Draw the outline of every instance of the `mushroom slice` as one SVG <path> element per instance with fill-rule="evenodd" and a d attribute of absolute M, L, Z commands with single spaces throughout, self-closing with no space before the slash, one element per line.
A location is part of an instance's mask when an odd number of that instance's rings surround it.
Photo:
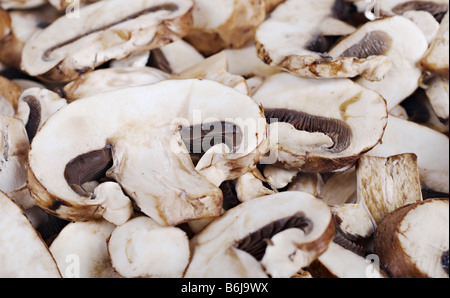
<path fill-rule="evenodd" d="M 321 190 L 323 186 L 324 182 L 320 174 L 314 173 L 298 173 L 298 174 L 294 181 L 288 185 L 287 191 L 297 191 L 306 192 L 318 197 Z"/>
<path fill-rule="evenodd" d="M 277 7 L 267 20 L 258 28 L 255 38 L 259 57 L 267 64 L 279 67 L 303 77 L 333 78 L 340 77 L 348 78 L 361 75 L 371 80 L 381 80 L 390 68 L 391 62 L 384 55 L 391 45 L 391 40 L 385 33 L 379 33 L 363 36 L 348 46 L 356 45 L 359 50 L 334 55 L 327 53 L 329 46 L 324 36 L 341 36 L 350 34 L 356 31 L 354 27 L 338 19 L 339 13 L 334 9 L 340 0 L 313 1 L 289 0 Z M 370 49 L 362 53 L 361 48 Z"/>
<path fill-rule="evenodd" d="M 431 44 L 430 47 L 421 61 L 422 66 L 427 70 L 438 75 L 440 75 L 448 79 L 449 77 L 449 17 L 449 12 L 447 12 L 442 21 L 437 35 Z"/>
<path fill-rule="evenodd" d="M 0 6 L 4 9 L 25 9 L 34 8 L 43 5 L 48 2 L 46 1 L 48 0 L 0 0 Z"/>
<path fill-rule="evenodd" d="M 162 225 L 176 225 L 191 220 L 217 217 L 222 211 L 222 193 L 218 187 L 224 181 L 233 180 L 255 167 L 256 163 L 265 152 L 267 126 L 261 109 L 251 98 L 233 89 L 212 81 L 188 80 L 167 80 L 156 84 L 122 89 L 75 101 L 51 117 L 34 138 L 29 157 L 28 173 L 30 188 L 39 205 L 50 213 L 71 221 L 81 221 L 100 217 L 102 203 L 81 187 L 85 182 L 94 181 L 106 176 L 118 182 L 126 194 L 132 198 L 144 213 Z M 203 158 L 208 159 L 208 165 L 196 171 L 188 150 L 200 143 L 199 150 L 205 153 Z M 203 173 L 212 167 L 218 184 L 214 186 Z M 224 143 L 230 146 L 230 152 L 209 151 Z"/>
<path fill-rule="evenodd" d="M 22 52 L 26 42 L 29 40 L 34 33 L 41 31 L 61 15 L 51 5 L 46 5 L 39 8 L 31 10 L 14 10 L 9 12 L 10 22 L 10 34 L 0 41 L 0 61 L 2 61 L 6 64 L 15 68 L 20 68 L 22 56 Z"/>
<path fill-rule="evenodd" d="M 402 206 L 418 202 L 422 200 L 422 196 L 419 172 L 417 164 L 417 156 L 414 154 L 404 154 L 387 157 L 364 156 L 358 161 L 357 172 L 357 185 L 358 201 L 365 206 L 372 216 L 376 224 L 380 224 L 384 217 L 393 211 Z"/>
<path fill-rule="evenodd" d="M 70 81 L 104 63 L 111 60 L 124 58 L 135 52 L 147 50 L 160 47 L 187 34 L 192 25 L 191 9 L 193 4 L 191 0 L 158 0 L 134 1 L 125 5 L 123 1 L 114 0 L 112 1 L 100 1 L 80 8 L 80 18 L 74 19 L 66 15 L 59 18 L 41 32 L 34 34 L 24 47 L 22 58 L 22 67 L 24 71 L 33 76 L 39 76 L 50 81 L 63 82 Z M 113 12 L 99 16 L 97 11 L 104 11 Z"/>
<path fill-rule="evenodd" d="M 372 222 L 372 218 L 369 213 L 365 210 L 361 204 L 343 204 L 336 206 L 332 207 L 331 209 L 336 226 L 339 232 L 343 234 L 347 239 L 354 241 L 359 239 L 368 238 L 372 235 L 375 230 L 375 227 Z"/>
<path fill-rule="evenodd" d="M 50 117 L 59 110 L 67 106 L 67 101 L 61 97 L 56 93 L 46 89 L 36 88 L 31 88 L 23 91 L 19 99 L 19 106 L 15 116 L 24 121 L 30 143 L 36 134 L 37 132 Z"/>
<path fill-rule="evenodd" d="M 50 251 L 55 259 L 61 273 L 64 278 L 69 278 L 73 277 L 82 278 L 116 278 L 121 276 L 113 269 L 110 258 L 108 253 L 107 242 L 116 226 L 104 220 L 99 221 L 79 222 L 74 222 L 65 226 L 52 243 L 50 247 Z"/>
<path fill-rule="evenodd" d="M 245 94 L 249 94 L 248 86 L 245 79 L 242 76 L 234 75 L 228 72 L 227 57 L 226 53 L 222 51 L 189 68 L 182 72 L 174 75 L 170 79 L 206 79 L 216 81 L 224 85 L 229 87 L 234 88 Z"/>
<path fill-rule="evenodd" d="M 277 190 L 272 188 L 267 182 L 265 178 L 258 169 L 254 169 L 254 170 L 250 172 L 243 175 L 236 180 L 236 184 L 235 189 L 236 189 L 237 197 L 240 202 L 244 202 L 252 200 L 261 197 L 273 194 L 277 192 Z"/>
<path fill-rule="evenodd" d="M 101 184 L 94 189 L 94 198 L 100 202 L 104 201 L 103 202 L 102 207 L 104 210 L 102 214 L 103 218 L 114 224 L 119 226 L 124 224 L 132 217 L 133 213 L 133 206 L 131 201 L 123 192 L 119 184 L 112 182 L 106 182 Z"/>
<path fill-rule="evenodd" d="M 298 172 L 294 170 L 289 170 L 269 165 L 266 165 L 263 172 L 268 184 L 269 183 L 272 186 L 277 189 L 281 189 L 284 188 L 290 183 L 294 181 L 298 174 Z"/>
<path fill-rule="evenodd" d="M 352 197 L 356 194 L 357 186 L 356 171 L 356 167 L 351 167 L 351 168 L 341 171 L 332 174 L 328 179 L 324 180 L 324 182 L 319 193 L 319 197 L 330 206 L 337 206 L 342 204 L 349 203 Z"/>
<path fill-rule="evenodd" d="M 0 115 L 0 190 L 7 194 L 13 191 L 21 189 L 27 185 L 26 171 L 27 156 L 29 148 L 29 144 L 27 134 L 23 122 L 19 119 L 11 117 Z"/>
<path fill-rule="evenodd" d="M 95 95 L 101 93 L 129 87 L 141 86 L 159 82 L 169 78 L 169 75 L 155 68 L 147 67 L 131 67 L 127 68 L 113 68 L 101 69 L 81 75 L 81 76 L 63 87 L 63 92 L 65 97 L 70 102 L 83 98 Z"/>
<path fill-rule="evenodd" d="M 395 16 L 367 23 L 351 35 L 340 42 L 330 51 L 330 55 L 334 57 L 341 56 L 349 56 L 372 51 L 373 49 L 384 48 L 382 55 L 389 58 L 392 63 L 392 66 L 383 79 L 378 81 L 374 81 L 363 77 L 356 79 L 358 83 L 381 94 L 386 100 L 388 104 L 388 110 L 393 108 L 410 95 L 419 87 L 419 83 L 422 73 L 419 63 L 428 48 L 428 43 L 425 36 L 422 31 L 413 21 L 401 16 Z M 362 40 L 370 41 L 374 43 L 360 46 Z M 377 40 L 376 36 L 382 37 L 382 40 Z"/>
<path fill-rule="evenodd" d="M 209 267 L 231 247 L 235 247 L 250 254 L 258 261 L 263 260 L 270 243 L 270 239 L 278 234 L 291 229 L 298 230 L 301 235 L 297 238 L 289 238 L 284 241 L 287 245 L 283 247 L 276 247 L 281 254 L 277 261 L 273 258 L 265 259 L 275 271 L 271 273 L 291 271 L 289 276 L 295 274 L 303 264 L 291 260 L 288 256 L 301 255 L 309 255 L 313 259 L 324 252 L 334 237 L 334 229 L 331 217 L 331 213 L 328 206 L 310 194 L 299 192 L 283 192 L 248 201 L 228 211 L 221 217 L 210 224 L 202 231 L 191 239 L 192 257 L 190 264 L 184 277 L 208 277 Z M 223 264 L 224 268 L 230 264 Z M 288 271 L 283 269 L 289 267 Z"/>
<path fill-rule="evenodd" d="M 391 277 L 406 278 L 425 278 L 429 277 L 442 278 L 449 278 L 448 265 L 449 237 L 449 199 L 430 199 L 421 202 L 405 206 L 400 208 L 388 215 L 378 227 L 375 233 L 374 240 L 374 251 L 379 257 L 382 265 Z"/>
<path fill-rule="evenodd" d="M 49 251 L 47 246 L 19 207 L 6 195 L 0 191 L 0 258 L 2 266 L 0 268 L 0 277 L 9 278 L 60 278 L 61 276 L 55 261 Z"/>
<path fill-rule="evenodd" d="M 144 216 L 140 216 L 129 221 L 125 224 L 115 229 L 112 233 L 108 243 L 108 249 L 111 259 L 113 267 L 124 277 L 131 278 L 146 278 L 150 277 L 163 278 L 181 278 L 189 262 L 190 256 L 189 240 L 184 231 L 175 227 L 163 227 L 159 225 L 152 219 Z"/>
<path fill-rule="evenodd" d="M 383 15 L 402 15 L 406 12 L 413 11 L 424 11 L 432 14 L 435 19 L 440 22 L 448 10 L 449 6 L 449 0 L 415 0 L 411 1 L 405 0 L 383 0 L 380 4 L 380 8 Z"/>
<path fill-rule="evenodd" d="M 351 165 L 364 153 L 376 146 L 382 138 L 387 121 L 386 102 L 380 95 L 357 84 L 350 80 L 342 79 L 334 79 L 326 80 L 302 78 L 288 73 L 274 75 L 267 79 L 254 96 L 254 99 L 264 107 L 267 120 L 270 125 L 270 149 L 278 154 L 277 163 L 288 169 L 306 172 L 320 173 L 341 170 Z"/>
<path fill-rule="evenodd" d="M 206 56 L 215 54 L 226 48 L 239 48 L 244 46 L 248 42 L 253 39 L 256 28 L 263 22 L 266 16 L 265 5 L 264 0 L 247 1 L 245 0 L 220 0 L 216 1 L 204 0 L 196 0 L 194 6 L 193 14 L 194 22 L 193 30 L 190 31 L 186 39 L 190 43 L 201 53 Z"/>
<path fill-rule="evenodd" d="M 6 78 L 0 75 L 0 115 L 10 116 L 14 116 L 17 110 L 19 98 L 22 92 L 22 91 L 18 85 Z"/>
<path fill-rule="evenodd" d="M 11 29 L 11 20 L 8 12 L 4 10 L 0 7 L 0 40 L 1 40 L 10 33 Z"/>
<path fill-rule="evenodd" d="M 401 15 L 406 17 L 415 23 L 422 31 L 427 39 L 427 41 L 430 45 L 435 38 L 440 26 L 439 24 L 433 16 L 433 15 L 426 11 L 417 11 L 413 10 L 411 11 L 407 11 Z"/>
<path fill-rule="evenodd" d="M 445 193 L 449 194 L 449 138 L 445 135 L 427 127 L 405 120 L 390 116 L 381 144 L 366 154 L 370 156 L 388 157 L 405 153 L 414 153 L 417 157 L 417 161 L 419 169 L 420 180 L 422 187 L 439 192 Z"/>
<path fill-rule="evenodd" d="M 162 47 L 158 49 L 152 50 L 152 54 L 149 61 L 150 65 L 160 69 L 167 73 L 172 74 L 180 73 L 188 69 L 193 66 L 202 62 L 205 58 L 191 45 L 182 39 L 180 39 Z"/>
<path fill-rule="evenodd" d="M 444 79 L 440 77 L 434 77 L 431 81 L 426 89 L 426 94 L 434 111 L 439 119 L 444 123 L 448 123 L 449 119 L 449 79 Z"/>
<path fill-rule="evenodd" d="M 314 278 L 385 278 L 386 276 L 382 270 L 366 258 L 360 256 L 347 249 L 346 249 L 335 243 L 331 243 L 326 251 L 309 267 L 307 269 Z"/>

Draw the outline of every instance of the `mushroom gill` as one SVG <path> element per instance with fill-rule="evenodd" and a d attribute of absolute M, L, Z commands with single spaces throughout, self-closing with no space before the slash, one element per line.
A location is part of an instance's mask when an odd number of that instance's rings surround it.
<path fill-rule="evenodd" d="M 371 56 L 385 55 L 389 50 L 392 44 L 392 40 L 390 36 L 386 32 L 380 31 L 372 31 L 368 32 L 360 42 L 352 46 L 342 53 L 340 57 L 346 57 L 367 58 Z"/>
<path fill-rule="evenodd" d="M 302 212 L 298 212 L 292 216 L 278 220 L 268 224 L 260 229 L 252 233 L 243 239 L 236 242 L 235 247 L 247 252 L 257 259 L 259 262 L 263 259 L 266 249 L 271 238 L 275 235 L 285 230 L 292 228 L 297 228 L 302 230 L 305 234 L 309 234 L 313 229 L 313 222 Z"/>
<path fill-rule="evenodd" d="M 266 109 L 265 113 L 267 121 L 270 124 L 276 122 L 283 122 L 292 124 L 296 129 L 313 133 L 320 132 L 325 134 L 333 140 L 334 144 L 329 150 L 334 153 L 339 153 L 344 151 L 350 146 L 352 138 L 352 131 L 348 124 L 340 120 L 310 115 L 306 113 L 287 109 Z"/>
<path fill-rule="evenodd" d="M 83 188 L 82 185 L 87 182 L 94 181 L 105 177 L 107 170 L 113 166 L 112 148 L 109 144 L 103 149 L 89 152 L 75 158 L 67 164 L 64 175 L 67 182 L 74 191 L 79 195 L 85 197 L 91 197 Z"/>

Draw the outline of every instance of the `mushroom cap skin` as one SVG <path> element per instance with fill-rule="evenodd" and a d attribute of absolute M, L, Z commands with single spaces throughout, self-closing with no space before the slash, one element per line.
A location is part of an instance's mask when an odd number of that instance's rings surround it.
<path fill-rule="evenodd" d="M 429 277 L 442 278 L 448 278 L 448 266 L 446 272 L 444 266 L 449 264 L 442 264 L 442 256 L 449 251 L 449 199 L 430 199 L 415 204 L 411 204 L 400 208 L 390 214 L 384 219 L 375 232 L 374 239 L 374 251 L 380 258 L 381 264 L 391 277 L 406 278 L 425 278 Z"/>
<path fill-rule="evenodd" d="M 80 18 L 71 18 L 66 15 L 59 18 L 41 32 L 35 34 L 26 42 L 22 55 L 22 69 L 31 76 L 38 76 L 43 79 L 55 82 L 65 82 L 70 81 L 104 63 L 111 60 L 124 58 L 135 52 L 157 48 L 182 37 L 187 34 L 192 26 L 191 8 L 193 4 L 191 0 L 158 0 L 134 1 L 129 5 L 123 5 L 123 1 L 115 0 L 111 1 L 101 1 L 80 8 Z M 111 13 L 99 15 L 98 11 L 107 11 Z"/>
<path fill-rule="evenodd" d="M 47 246 L 20 208 L 10 198 L 0 191 L 0 264 L 0 277 L 9 278 L 60 278 L 61 276 L 55 261 L 49 251 Z"/>
<path fill-rule="evenodd" d="M 127 194 L 135 201 L 142 211 L 162 225 L 174 225 L 194 219 L 213 218 L 221 214 L 222 192 L 204 176 L 202 170 L 214 169 L 224 181 L 235 179 L 255 167 L 256 163 L 265 152 L 267 126 L 261 109 L 258 104 L 249 97 L 233 89 L 212 81 L 202 80 L 169 80 L 151 85 L 122 89 L 75 101 L 51 117 L 34 138 L 29 156 L 28 174 L 30 189 L 40 207 L 52 214 L 73 221 L 82 221 L 100 217 L 100 202 L 81 189 L 81 185 L 92 177 L 82 178 L 84 170 L 79 168 L 78 158 L 88 155 L 99 163 L 97 171 L 105 170 L 112 158 L 113 164 L 106 175 L 116 180 Z M 236 125 L 237 130 L 245 133 L 240 141 L 233 143 L 235 150 L 229 153 L 216 151 L 218 145 L 209 149 L 204 143 L 201 149 L 207 151 L 200 161 L 206 159 L 209 165 L 197 172 L 194 166 L 180 132 L 183 127 L 188 129 L 222 121 Z M 220 140 L 222 143 L 222 130 L 220 130 Z M 50 159 L 53 163 L 43 162 Z"/>
<path fill-rule="evenodd" d="M 212 222 L 203 230 L 191 239 L 192 258 L 184 277 L 190 278 L 207 277 L 210 264 L 214 264 L 216 258 L 220 258 L 225 251 L 233 246 L 250 253 L 256 259 L 262 258 L 267 244 L 262 238 L 270 238 L 274 235 L 260 235 L 271 230 L 272 234 L 280 232 L 284 229 L 295 228 L 287 223 L 293 218 L 299 220 L 297 228 L 304 228 L 306 236 L 297 239 L 297 249 L 317 256 L 324 252 L 334 237 L 334 227 L 329 207 L 311 194 L 300 192 L 284 192 L 258 198 L 241 204 L 224 213 L 221 217 Z M 288 260 L 288 255 L 295 252 L 295 251 L 284 251 Z M 260 230 L 265 227 L 271 227 L 264 231 Z"/>
<path fill-rule="evenodd" d="M 116 278 L 120 276 L 112 267 L 107 247 L 107 241 L 116 226 L 104 220 L 99 221 L 79 222 L 73 222 L 64 227 L 55 239 L 50 246 L 50 250 L 57 263 L 63 278 L 69 278 L 76 274 L 78 278 Z M 77 264 L 73 263 L 76 261 L 80 262 Z"/>
<path fill-rule="evenodd" d="M 350 78 L 361 75 L 370 80 L 381 80 L 392 65 L 388 58 L 379 53 L 364 57 L 334 55 L 326 52 L 329 46 L 324 40 L 323 36 L 343 36 L 353 33 L 356 28 L 340 20 L 334 9 L 337 0 L 313 1 L 288 0 L 277 7 L 263 24 L 259 26 L 255 36 L 255 41 L 259 58 L 267 64 L 278 67 L 302 77 L 325 78 Z"/>
<path fill-rule="evenodd" d="M 134 278 L 138 277 L 143 278 L 153 277 L 158 278 L 181 278 L 189 262 L 190 256 L 189 240 L 186 234 L 180 229 L 176 227 L 164 227 L 160 226 L 150 218 L 143 216 L 139 216 L 116 228 L 112 233 L 108 243 L 108 250 L 113 266 L 123 277 Z"/>
<path fill-rule="evenodd" d="M 285 115 L 281 115 L 281 121 L 288 120 L 295 124 L 304 122 L 312 125 L 316 123 L 317 127 L 297 128 L 289 123 L 274 123 L 270 125 L 270 148 L 278 154 L 277 163 L 288 169 L 295 169 L 299 171 L 316 173 L 337 171 L 352 165 L 361 155 L 371 149 L 379 143 L 383 135 L 387 122 L 387 112 L 385 100 L 378 94 L 347 79 L 331 79 L 327 80 L 303 78 L 287 73 L 273 75 L 266 80 L 253 97 L 258 102 L 264 107 L 268 121 L 275 115 L 269 111 L 279 109 L 286 111 Z M 301 117 L 294 112 L 306 114 Z"/>
<path fill-rule="evenodd" d="M 395 16 L 366 23 L 354 33 L 344 39 L 331 49 L 329 54 L 333 57 L 343 55 L 350 48 L 362 40 L 370 34 L 378 34 L 385 37 L 388 41 L 384 55 L 391 61 L 391 67 L 382 80 L 375 81 L 362 77 L 356 80 L 358 84 L 375 91 L 382 95 L 386 99 L 388 106 L 388 110 L 390 110 L 412 94 L 419 86 L 419 81 L 422 75 L 422 70 L 419 66 L 420 61 L 429 47 L 425 36 L 422 31 L 414 22 L 407 18 L 402 16 Z"/>

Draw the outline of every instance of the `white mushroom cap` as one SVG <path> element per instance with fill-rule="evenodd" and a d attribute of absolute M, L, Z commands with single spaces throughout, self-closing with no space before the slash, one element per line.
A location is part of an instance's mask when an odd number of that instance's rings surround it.
<path fill-rule="evenodd" d="M 181 229 L 174 227 L 165 227 L 159 226 L 156 222 L 149 218 L 144 216 L 140 216 L 129 221 L 125 224 L 117 228 L 113 231 L 108 243 L 108 249 L 113 266 L 122 276 L 131 278 L 135 277 L 148 278 L 146 277 L 167 278 L 181 278 L 189 262 L 190 254 L 189 241 L 185 233 Z"/>
<path fill-rule="evenodd" d="M 0 277 L 11 278 L 57 278 L 61 277 L 55 261 L 49 251 L 46 245 L 35 229 L 19 207 L 8 197 L 2 192 L 0 192 L 0 259 L 1 263 L 0 270 Z"/>

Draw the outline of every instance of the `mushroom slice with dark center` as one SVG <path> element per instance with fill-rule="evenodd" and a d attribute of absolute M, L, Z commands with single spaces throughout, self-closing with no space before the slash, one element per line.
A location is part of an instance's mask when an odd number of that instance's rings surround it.
<path fill-rule="evenodd" d="M 358 78 L 357 82 L 363 86 L 378 92 L 387 100 L 389 111 L 410 95 L 419 87 L 418 83 L 422 74 L 419 64 L 428 47 L 428 42 L 423 32 L 414 22 L 407 18 L 402 16 L 394 16 L 367 23 L 361 27 L 355 32 L 341 41 L 331 49 L 329 54 L 334 57 L 354 53 L 364 56 L 372 54 L 373 50 L 377 51 L 380 50 L 382 55 L 389 58 L 392 64 L 391 68 L 382 80 L 376 81 L 370 80 L 364 77 Z"/>
<path fill-rule="evenodd" d="M 425 278 L 430 277 L 443 278 L 448 277 L 448 264 L 442 261 L 448 260 L 449 240 L 449 199 L 430 199 L 417 203 L 408 205 L 398 209 L 387 216 L 378 227 L 374 236 L 374 251 L 380 258 L 381 264 L 392 277 L 407 278 Z"/>
<path fill-rule="evenodd" d="M 301 78 L 291 74 L 284 73 L 271 76 L 258 90 L 253 98 L 264 107 L 270 126 L 270 149 L 277 154 L 277 164 L 289 169 L 305 172 L 330 172 L 342 169 L 351 165 L 363 154 L 378 144 L 383 135 L 387 120 L 386 102 L 380 95 L 357 84 L 350 80 L 341 79 L 327 80 Z"/>
<path fill-rule="evenodd" d="M 169 80 L 150 85 L 126 88 L 75 101 L 52 116 L 39 131 L 33 141 L 29 157 L 28 173 L 30 188 L 39 206 L 50 213 L 71 221 L 81 221 L 101 217 L 108 212 L 103 209 L 108 208 L 107 195 L 96 196 L 82 187 L 85 183 L 100 178 L 106 171 L 106 178 L 98 182 L 112 179 L 122 187 L 124 194 L 129 196 L 143 212 L 162 225 L 175 225 L 192 220 L 218 217 L 222 210 L 222 193 L 219 188 L 223 181 L 233 180 L 257 166 L 256 162 L 265 152 L 267 126 L 260 106 L 249 97 L 233 89 L 212 81 L 188 80 Z M 221 124 L 216 145 L 206 152 L 199 162 L 200 168 L 195 169 L 179 130 L 183 127 L 198 127 L 207 123 L 235 123 L 237 131 L 245 132 L 242 139 L 236 138 L 235 152 L 228 150 L 217 150 L 227 146 L 223 142 Z M 51 164 L 43 160 L 55 160 Z M 243 118 L 247 121 L 235 121 Z"/>
<path fill-rule="evenodd" d="M 223 254 L 231 247 L 247 253 L 247 257 L 254 253 L 253 260 L 261 259 L 261 263 L 266 269 L 267 274 L 277 277 L 283 276 L 287 277 L 293 275 L 303 266 L 307 266 L 314 259 L 325 251 L 335 235 L 329 207 L 313 196 L 302 192 L 285 192 L 258 198 L 254 200 L 248 201 L 228 211 L 221 217 L 210 224 L 202 231 L 191 239 L 192 259 L 184 277 L 207 277 L 213 266 L 222 259 Z M 226 272 L 233 271 L 232 262 L 222 265 L 222 270 Z M 291 254 L 305 257 L 300 261 L 295 258 L 288 258 Z M 294 237 L 284 233 L 288 231 L 300 232 Z M 280 244 L 275 238 L 278 234 L 282 239 Z M 269 251 L 272 244 L 276 252 Z M 247 263 L 256 264 L 255 260 Z M 252 268 L 242 268 L 248 270 Z"/>
<path fill-rule="evenodd" d="M 61 82 L 70 81 L 104 63 L 110 60 L 124 58 L 135 52 L 154 49 L 169 43 L 186 35 L 192 25 L 191 11 L 193 3 L 189 0 L 166 0 L 132 2 L 128 5 L 123 5 L 123 1 L 113 0 L 115 1 L 100 1 L 80 8 L 80 18 L 74 19 L 66 15 L 59 18 L 42 31 L 36 34 L 26 43 L 22 57 L 22 69 L 33 76 L 40 76 L 48 80 Z M 112 12 L 99 17 L 98 11 L 107 11 Z"/>
<path fill-rule="evenodd" d="M 311 1 L 289 0 L 278 6 L 266 21 L 258 28 L 255 38 L 259 56 L 267 64 L 279 67 L 303 77 L 333 78 L 340 77 L 349 78 L 361 75 L 370 80 L 381 80 L 390 68 L 391 63 L 383 53 L 390 45 L 389 40 L 379 35 L 374 37 L 382 37 L 382 42 L 372 41 L 373 35 L 369 40 L 361 38 L 357 41 L 363 44 L 359 47 L 374 48 L 369 53 L 373 55 L 354 55 L 353 51 L 346 56 L 328 53 L 328 46 L 325 36 L 332 36 L 339 37 L 353 33 L 356 29 L 338 18 L 348 16 L 345 12 L 341 13 L 337 4 L 344 2 L 339 0 Z M 380 48 L 373 45 L 383 45 Z"/>

